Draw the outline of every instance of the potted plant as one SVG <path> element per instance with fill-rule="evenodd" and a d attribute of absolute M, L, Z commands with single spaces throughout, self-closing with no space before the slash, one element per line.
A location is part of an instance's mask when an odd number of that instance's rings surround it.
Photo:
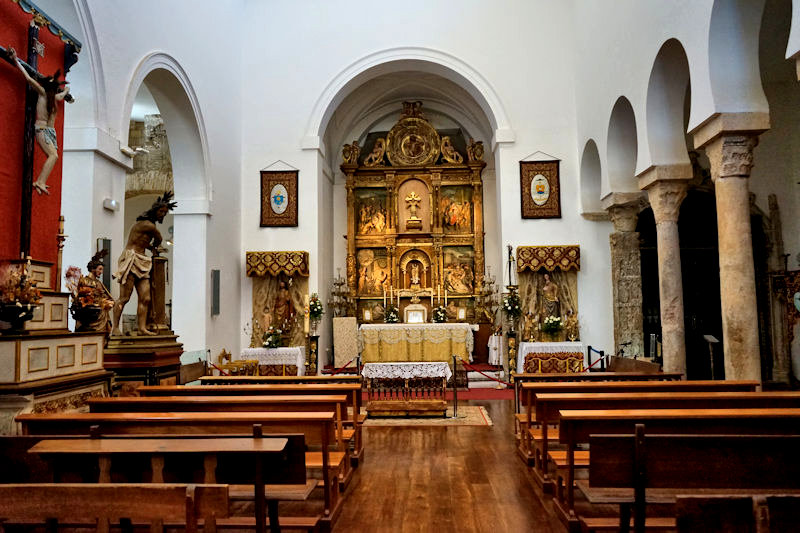
<path fill-rule="evenodd" d="M 385 323 L 400 323 L 399 316 L 399 308 L 395 306 L 392 306 L 387 308 L 385 313 L 384 320 Z"/>
<path fill-rule="evenodd" d="M 563 323 L 561 318 L 556 316 L 546 316 L 543 321 L 541 327 L 543 333 L 547 334 L 551 341 L 555 340 L 555 336 L 561 331 L 563 327 Z"/>
<path fill-rule="evenodd" d="M 263 347 L 268 348 L 277 348 L 281 346 L 281 342 L 282 330 L 276 328 L 271 326 L 263 333 Z"/>
<path fill-rule="evenodd" d="M 35 310 L 41 299 L 41 294 L 36 287 L 36 282 L 30 279 L 28 272 L 30 260 L 24 265 L 6 265 L 0 268 L 0 320 L 10 324 L 10 329 L 4 330 L 3 334 L 25 334 L 24 323 L 32 318 Z"/>
<path fill-rule="evenodd" d="M 501 308 L 507 320 L 509 320 L 510 326 L 510 331 L 514 332 L 517 319 L 522 315 L 521 301 L 519 295 L 515 290 L 511 290 L 508 294 L 503 297 Z"/>
<path fill-rule="evenodd" d="M 447 309 L 441 305 L 436 307 L 432 311 L 432 321 L 435 323 L 442 323 L 447 322 Z"/>
<path fill-rule="evenodd" d="M 324 307 L 317 293 L 312 293 L 309 302 L 309 316 L 311 323 L 311 335 L 315 337 L 318 324 L 324 312 Z"/>

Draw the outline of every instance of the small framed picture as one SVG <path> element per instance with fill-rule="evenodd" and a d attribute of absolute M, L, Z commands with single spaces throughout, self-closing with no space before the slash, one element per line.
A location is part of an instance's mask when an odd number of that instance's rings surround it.
<path fill-rule="evenodd" d="M 559 160 L 541 161 L 520 162 L 521 215 L 523 219 L 540 218 L 561 218 L 559 168 Z"/>
<path fill-rule="evenodd" d="M 298 223 L 298 170 L 280 171 L 271 171 L 261 170 L 261 227 L 296 227 Z"/>

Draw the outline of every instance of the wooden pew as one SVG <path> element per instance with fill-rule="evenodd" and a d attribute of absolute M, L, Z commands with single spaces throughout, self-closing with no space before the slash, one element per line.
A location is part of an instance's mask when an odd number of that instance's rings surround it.
<path fill-rule="evenodd" d="M 543 484 L 550 484 L 547 467 L 549 446 L 548 433 L 548 425 L 558 421 L 558 415 L 561 410 L 600 409 L 675 409 L 722 408 L 800 408 L 800 392 L 747 392 L 714 391 L 710 392 L 677 392 L 567 393 L 559 394 L 535 393 L 533 408 L 536 422 L 541 425 L 539 452 L 536 458 L 535 473 Z M 547 492 L 553 487 L 547 486 Z"/>
<path fill-rule="evenodd" d="M 111 413 L 128 412 L 238 412 L 323 412 L 332 411 L 336 413 L 336 437 L 337 449 L 349 452 L 348 442 L 354 438 L 355 429 L 344 429 L 342 416 L 347 414 L 347 395 L 290 395 L 268 396 L 194 396 L 148 397 L 94 398 L 87 400 L 91 412 Z M 350 482 L 353 473 L 352 463 L 349 459 L 344 462 L 340 477 L 342 489 Z"/>
<path fill-rule="evenodd" d="M 233 385 L 170 386 L 144 386 L 137 389 L 138 394 L 145 397 L 158 396 L 174 396 L 185 395 L 189 396 L 208 395 L 214 396 L 229 395 L 319 395 L 344 394 L 348 396 L 349 421 L 344 425 L 353 424 L 355 432 L 355 439 L 354 458 L 355 462 L 363 460 L 363 453 L 362 426 L 365 416 L 361 416 L 362 398 L 362 391 L 360 383 L 299 383 L 297 384 L 278 384 L 256 385 L 249 384 Z"/>
<path fill-rule="evenodd" d="M 634 409 L 602 410 L 561 410 L 559 425 L 559 441 L 566 446 L 567 469 L 565 493 L 566 501 L 554 500 L 557 509 L 572 531 L 577 531 L 579 526 L 574 507 L 574 481 L 575 451 L 577 443 L 589 443 L 590 435 L 611 434 L 631 435 L 637 424 L 644 424 L 649 434 L 733 435 L 800 435 L 800 408 L 776 408 L 772 409 Z"/>
<path fill-rule="evenodd" d="M 678 381 L 683 379 L 683 374 L 679 372 L 660 372 L 656 373 L 648 372 L 584 372 L 580 373 L 513 373 L 513 379 L 515 394 L 515 413 L 519 413 L 524 401 L 521 394 L 521 383 L 572 382 L 596 382 L 619 381 Z"/>
<path fill-rule="evenodd" d="M 360 375 L 339 374 L 337 375 L 315 375 L 293 376 L 204 376 L 199 378 L 202 385 L 227 385 L 250 384 L 290 384 L 313 383 L 319 384 L 332 383 L 359 384 L 363 381 Z"/>
<path fill-rule="evenodd" d="M 163 531 L 163 521 L 173 521 L 184 522 L 186 533 L 197 533 L 197 519 L 203 517 L 206 531 L 215 531 L 216 519 L 226 517 L 228 513 L 228 487 L 224 485 L 191 485 L 85 484 L 13 484 L 0 486 L 0 523 L 41 523 L 54 530 L 58 527 L 96 526 L 98 532 L 107 533 L 111 524 L 127 521 L 151 523 L 151 532 Z"/>
<path fill-rule="evenodd" d="M 0 455 L 3 459 L 3 467 L 0 471 L 0 483 L 79 483 L 117 482 L 134 483 L 195 482 L 231 484 L 229 499 L 253 501 L 257 491 L 256 461 L 260 462 L 270 516 L 269 524 L 314 531 L 318 528 L 320 516 L 281 516 L 277 521 L 277 502 L 288 500 L 306 500 L 318 483 L 306 480 L 305 439 L 303 434 L 274 434 L 267 438 L 246 436 L 209 439 L 206 435 L 163 435 L 154 440 L 148 435 L 114 436 L 87 439 L 81 435 L 0 436 Z M 235 517 L 222 521 L 221 526 L 230 527 L 230 522 L 240 526 L 259 527 L 254 518 Z M 264 445 L 276 441 L 287 442 L 279 454 L 264 451 Z M 263 502 L 255 507 L 263 509 Z"/>
<path fill-rule="evenodd" d="M 333 412 L 262 413 L 242 412 L 221 413 L 185 412 L 165 412 L 161 413 L 68 413 L 22 414 L 16 417 L 24 435 L 174 435 L 251 435 L 254 426 L 262 426 L 265 434 L 303 433 L 307 444 L 319 447 L 320 451 L 306 453 L 306 465 L 310 468 L 319 468 L 322 472 L 324 508 L 323 521 L 329 523 L 336 519 L 341 509 L 341 500 L 338 489 L 338 479 L 331 483 L 330 472 L 334 471 L 338 475 L 338 467 L 346 456 L 345 452 L 331 452 L 328 445 L 335 440 L 334 424 L 335 416 Z"/>
<path fill-rule="evenodd" d="M 748 435 L 649 435 L 649 425 L 636 424 L 633 435 L 593 435 L 590 439 L 593 456 L 590 467 L 590 485 L 594 487 L 632 488 L 634 493 L 633 503 L 634 527 L 637 533 L 644 532 L 646 515 L 646 488 L 677 489 L 683 495 L 700 489 L 788 491 L 800 491 L 800 462 L 795 459 L 800 445 L 800 436 Z M 627 531 L 630 521 L 630 504 L 622 503 L 619 526 L 621 531 Z"/>
<path fill-rule="evenodd" d="M 518 452 L 527 465 L 531 466 L 535 465 L 535 451 L 530 440 L 535 436 L 529 431 L 533 426 L 533 401 L 536 394 L 541 393 L 559 394 L 564 393 L 601 393 L 642 392 L 695 392 L 732 391 L 753 392 L 759 389 L 760 383 L 756 381 L 723 381 L 699 380 L 697 381 L 618 381 L 596 382 L 560 382 L 554 383 L 548 382 L 540 383 L 534 382 L 522 383 L 521 388 L 526 408 L 526 413 L 516 415 L 520 428 L 520 434 Z M 543 439 L 544 435 L 536 434 L 536 438 Z"/>
<path fill-rule="evenodd" d="M 763 496 L 678 496 L 676 500 L 676 516 L 675 525 L 678 533 L 691 533 L 699 531 L 730 531 L 754 533 L 758 531 L 779 532 L 796 530 L 800 521 L 800 496 L 793 495 Z"/>

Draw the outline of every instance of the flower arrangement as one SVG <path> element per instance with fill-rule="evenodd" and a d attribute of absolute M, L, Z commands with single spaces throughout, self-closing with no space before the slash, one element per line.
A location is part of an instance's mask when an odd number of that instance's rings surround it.
<path fill-rule="evenodd" d="M 520 298 L 516 291 L 513 291 L 503 297 L 502 304 L 502 309 L 507 318 L 514 320 L 521 316 L 522 312 Z"/>
<path fill-rule="evenodd" d="M 96 307 L 104 309 L 110 309 L 114 303 L 103 291 L 87 285 L 81 285 L 80 281 L 82 277 L 81 268 L 74 266 L 70 266 L 65 274 L 66 286 L 72 295 L 73 301 L 71 308 L 75 309 L 89 307 Z"/>
<path fill-rule="evenodd" d="M 400 321 L 399 317 L 400 313 L 399 308 L 395 306 L 391 306 L 386 309 L 384 319 L 384 323 L 399 323 Z"/>
<path fill-rule="evenodd" d="M 436 323 L 443 323 L 447 321 L 447 311 L 445 307 L 440 305 L 440 306 L 433 308 L 432 313 L 432 321 Z"/>
<path fill-rule="evenodd" d="M 13 305 L 17 307 L 23 307 L 27 310 L 31 309 L 41 301 L 41 293 L 36 287 L 36 282 L 31 280 L 28 275 L 29 262 L 24 266 L 6 265 L 0 269 L 0 304 L 9 305 Z"/>
<path fill-rule="evenodd" d="M 324 308 L 322 303 L 317 293 L 312 293 L 309 302 L 309 316 L 311 320 L 317 321 L 321 318 L 324 313 Z"/>
<path fill-rule="evenodd" d="M 277 348 L 281 346 L 281 340 L 282 330 L 276 328 L 271 325 L 264 333 L 262 338 L 263 342 L 263 347 L 268 348 Z"/>
<path fill-rule="evenodd" d="M 559 332 L 563 326 L 562 320 L 560 317 L 552 316 L 552 315 L 547 317 L 543 320 L 541 328 L 543 332 L 550 334 Z"/>

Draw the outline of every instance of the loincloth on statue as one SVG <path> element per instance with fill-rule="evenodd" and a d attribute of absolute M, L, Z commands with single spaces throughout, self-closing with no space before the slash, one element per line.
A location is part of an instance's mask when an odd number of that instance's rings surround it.
<path fill-rule="evenodd" d="M 152 257 L 138 253 L 131 249 L 125 249 L 119 259 L 117 272 L 114 273 L 114 277 L 119 283 L 124 284 L 129 274 L 131 274 L 137 279 L 149 279 L 152 265 Z"/>
<path fill-rule="evenodd" d="M 44 126 L 35 126 L 35 134 L 37 135 L 41 133 L 43 134 L 46 144 L 51 144 L 54 148 L 58 149 L 57 139 L 57 135 L 54 127 Z"/>

